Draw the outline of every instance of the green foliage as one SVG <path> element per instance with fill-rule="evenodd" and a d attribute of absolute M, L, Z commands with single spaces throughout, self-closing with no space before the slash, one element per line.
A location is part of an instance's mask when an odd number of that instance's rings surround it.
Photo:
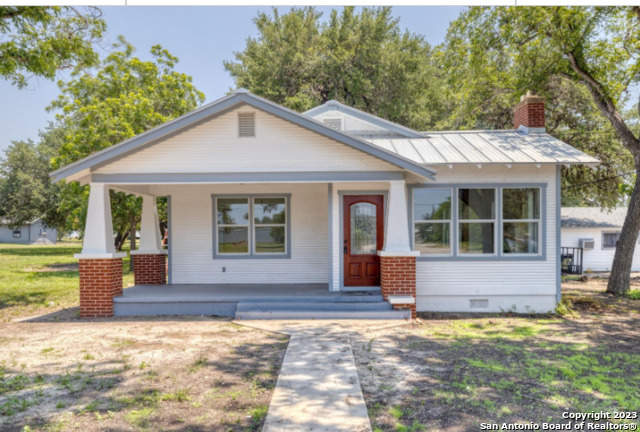
<path fill-rule="evenodd" d="M 98 61 L 98 56 L 93 49 L 93 44 L 100 40 L 105 29 L 100 10 L 94 7 L 79 9 L 59 6 L 45 7 L 0 6 L 0 76 L 21 88 L 28 84 L 28 77 L 33 76 L 54 79 L 58 70 L 74 68 L 79 69 L 95 65 Z"/>
<path fill-rule="evenodd" d="M 42 217 L 44 225 L 58 228 L 61 234 L 63 230 L 65 218 L 58 210 L 61 186 L 52 184 L 49 177 L 49 161 L 57 151 L 60 144 L 60 134 L 58 130 L 52 129 L 41 135 L 41 140 L 37 145 L 31 141 L 15 141 L 5 150 L 5 157 L 0 163 L 0 216 L 10 227 L 17 227 L 31 222 Z"/>
<path fill-rule="evenodd" d="M 631 289 L 628 293 L 628 297 L 631 299 L 636 300 L 640 300 L 640 290 L 636 289 L 632 290 Z"/>
<path fill-rule="evenodd" d="M 332 99 L 410 127 L 421 129 L 432 127 L 438 119 L 441 98 L 439 72 L 431 63 L 431 47 L 421 36 L 401 31 L 397 20 L 391 16 L 391 7 L 364 8 L 357 14 L 354 7 L 344 7 L 341 12 L 333 10 L 327 22 L 321 22 L 321 13 L 312 7 L 294 9 L 281 16 L 276 8 L 271 15 L 261 12 L 254 21 L 258 31 L 258 37 L 248 39 L 244 50 L 235 54 L 235 61 L 225 61 L 225 67 L 233 77 L 237 87 L 244 87 L 256 94 L 295 110 L 303 111 Z"/>
<path fill-rule="evenodd" d="M 633 159 L 622 143 L 615 124 L 611 122 L 610 114 L 603 112 L 591 88 L 585 84 L 585 77 L 577 73 L 571 61 L 577 61 L 601 84 L 616 106 L 623 107 L 628 100 L 630 86 L 638 81 L 637 71 L 640 64 L 639 22 L 630 8 L 598 7 L 532 7 L 526 8 L 504 7 L 493 8 L 473 7 L 464 11 L 458 19 L 451 23 L 445 44 L 436 53 L 437 62 L 447 71 L 447 119 L 439 125 L 444 128 L 512 128 L 512 108 L 524 91 L 531 90 L 547 98 L 547 131 L 556 137 L 600 159 L 604 163 L 596 170 L 575 166 L 563 169 L 563 204 L 616 206 L 625 195 L 619 188 L 619 183 L 628 184 L 628 180 L 618 175 L 633 170 Z M 626 114 L 625 119 L 630 125 L 637 124 L 636 115 Z"/>
<path fill-rule="evenodd" d="M 76 76 L 72 81 L 60 83 L 61 94 L 48 108 L 57 111 L 56 118 L 65 131 L 64 144 L 60 147 L 59 154 L 51 161 L 55 169 L 125 140 L 191 111 L 204 101 L 204 95 L 193 86 L 191 77 L 174 69 L 179 60 L 157 44 L 151 48 L 152 61 L 143 61 L 134 56 L 134 47 L 122 37 L 114 46 L 114 50 L 103 62 L 95 73 Z M 124 194 L 111 192 L 111 199 L 114 230 L 118 233 L 117 246 L 121 247 L 128 231 L 140 221 L 141 200 Z M 87 187 L 73 183 L 63 187 L 61 208 L 72 222 L 73 228 L 82 231 L 84 227 L 88 191 Z"/>

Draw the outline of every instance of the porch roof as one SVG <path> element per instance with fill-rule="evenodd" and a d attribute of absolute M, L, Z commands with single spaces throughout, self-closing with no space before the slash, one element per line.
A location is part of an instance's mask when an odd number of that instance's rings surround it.
<path fill-rule="evenodd" d="M 213 102 L 171 121 L 120 143 L 88 156 L 80 160 L 59 169 L 49 175 L 56 181 L 62 180 L 73 181 L 90 174 L 93 169 L 111 162 L 175 135 L 225 113 L 241 105 L 248 105 L 264 111 L 307 129 L 322 135 L 425 178 L 433 179 L 436 171 L 403 156 L 375 145 L 363 139 L 332 128 L 314 119 L 262 98 L 241 89 L 230 95 Z"/>

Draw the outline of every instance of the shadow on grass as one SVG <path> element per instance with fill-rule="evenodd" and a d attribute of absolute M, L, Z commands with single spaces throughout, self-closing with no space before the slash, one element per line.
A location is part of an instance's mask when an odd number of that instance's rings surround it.
<path fill-rule="evenodd" d="M 145 346 L 132 342 L 116 347 L 110 357 L 115 360 L 77 362 L 72 360 L 57 373 L 49 374 L 27 370 L 23 367 L 0 365 L 0 430 L 22 432 L 26 426 L 46 429 L 65 430 L 68 425 L 58 416 L 64 412 L 73 412 L 73 421 L 78 422 L 87 430 L 93 430 L 92 425 L 99 425 L 102 431 L 119 431 L 135 427 L 147 430 L 187 430 L 192 431 L 231 430 L 258 431 L 262 428 L 270 398 L 270 393 L 274 388 L 288 342 L 283 336 L 262 337 L 250 342 L 234 343 L 229 334 L 231 349 L 211 360 L 195 359 L 193 365 L 186 364 L 178 370 L 140 370 L 130 363 L 129 355 Z M 194 404 L 196 395 L 200 401 L 211 405 L 198 411 L 199 406 Z M 211 407 L 221 413 L 214 418 L 207 414 Z"/>

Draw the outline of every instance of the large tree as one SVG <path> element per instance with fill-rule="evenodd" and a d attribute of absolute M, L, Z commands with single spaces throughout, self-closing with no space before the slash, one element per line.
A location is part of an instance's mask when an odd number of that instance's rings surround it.
<path fill-rule="evenodd" d="M 99 59 L 93 48 L 93 44 L 101 39 L 105 26 L 100 10 L 94 7 L 78 8 L 58 6 L 42 7 L 0 6 L 0 77 L 8 80 L 19 87 L 27 86 L 29 77 L 37 76 L 53 80 L 60 69 L 85 68 L 95 65 Z"/>
<path fill-rule="evenodd" d="M 64 142 L 52 163 L 55 168 L 71 163 L 88 155 L 118 143 L 193 110 L 204 101 L 204 95 L 193 86 L 191 77 L 174 69 L 178 59 L 158 45 L 151 47 L 152 60 L 143 61 L 134 55 L 134 48 L 121 37 L 114 50 L 102 63 L 95 73 L 78 75 L 72 81 L 60 83 L 61 95 L 51 105 L 49 109 L 58 111 L 57 120 L 66 132 Z M 111 192 L 114 229 L 117 233 L 116 247 L 121 247 L 129 232 L 133 232 L 140 219 L 141 201 L 132 196 Z M 72 184 L 63 191 L 62 205 L 76 224 L 74 228 L 82 230 L 86 216 L 87 188 Z"/>
<path fill-rule="evenodd" d="M 260 13 L 254 21 L 258 30 L 258 37 L 248 39 L 244 50 L 235 54 L 235 61 L 225 62 L 225 67 L 233 77 L 237 86 L 246 88 L 256 94 L 299 111 L 306 110 L 332 99 L 402 124 L 419 129 L 431 128 L 439 118 L 441 98 L 439 72 L 431 63 L 432 48 L 421 36 L 401 31 L 398 20 L 392 17 L 391 8 L 364 8 L 358 13 L 354 7 L 346 7 L 340 12 L 333 9 L 328 20 L 322 21 L 320 13 L 314 7 L 294 8 L 283 16 L 275 8 L 272 15 Z"/>
<path fill-rule="evenodd" d="M 479 97 L 485 100 L 489 97 L 510 99 L 511 95 L 530 89 L 544 93 L 558 80 L 585 103 L 584 94 L 590 95 L 590 102 L 598 111 L 600 117 L 583 118 L 584 111 L 573 119 L 577 122 L 577 130 L 567 122 L 558 132 L 560 137 L 580 148 L 589 148 L 595 155 L 613 163 L 611 171 L 602 173 L 602 181 L 584 182 L 589 185 L 604 184 L 606 178 L 620 176 L 629 164 L 640 173 L 640 140 L 633 127 L 638 124 L 638 113 L 625 110 L 634 87 L 640 79 L 640 7 L 504 7 L 496 8 L 474 7 L 467 10 L 451 25 L 448 44 L 463 54 L 455 58 L 461 63 L 449 63 L 450 73 L 456 73 L 455 66 L 464 68 L 463 61 L 472 67 L 491 65 L 474 76 L 469 76 L 464 92 L 458 97 L 458 109 L 464 112 L 464 103 L 477 107 L 478 116 L 485 119 L 496 112 L 484 111 L 473 99 Z M 627 214 L 615 255 L 607 291 L 622 296 L 629 288 L 631 263 L 640 228 L 640 177 L 636 176 Z M 578 103 L 558 107 L 571 117 L 571 111 L 580 108 Z M 573 181 L 578 183 L 585 170 L 572 169 Z M 552 128 L 555 112 L 552 108 L 550 115 Z M 473 92 L 484 88 L 485 92 L 479 96 Z M 507 87 L 504 92 L 490 92 Z"/>

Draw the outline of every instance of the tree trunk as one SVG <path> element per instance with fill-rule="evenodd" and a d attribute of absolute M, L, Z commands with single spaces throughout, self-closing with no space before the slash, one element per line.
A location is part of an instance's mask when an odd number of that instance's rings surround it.
<path fill-rule="evenodd" d="M 129 231 L 128 230 L 124 232 L 118 231 L 115 240 L 115 247 L 117 252 L 120 252 L 129 235 Z"/>
<path fill-rule="evenodd" d="M 625 219 L 619 240 L 617 243 L 613 262 L 606 292 L 623 297 L 630 289 L 630 275 L 634 253 L 640 231 L 640 162 L 636 157 L 636 179 Z"/>
<path fill-rule="evenodd" d="M 134 213 L 130 217 L 130 235 L 129 233 L 130 241 L 130 251 L 135 251 L 136 249 L 136 231 L 137 221 Z M 130 271 L 134 271 L 134 260 L 130 259 L 129 267 Z"/>

